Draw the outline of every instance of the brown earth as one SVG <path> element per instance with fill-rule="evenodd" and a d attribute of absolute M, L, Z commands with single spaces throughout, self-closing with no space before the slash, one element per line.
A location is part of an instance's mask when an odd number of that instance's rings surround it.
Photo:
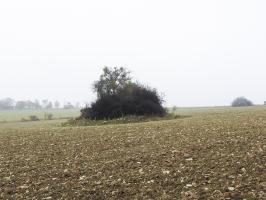
<path fill-rule="evenodd" d="M 119 125 L 109 125 L 97 127 L 56 127 L 52 126 L 38 127 L 7 127 L 0 129 L 0 199 L 153 199 L 210 199 L 214 200 L 229 199 L 266 199 L 266 159 L 265 155 L 266 141 L 266 109 L 243 111 L 225 111 L 202 113 L 196 114 L 189 118 L 135 124 Z"/>

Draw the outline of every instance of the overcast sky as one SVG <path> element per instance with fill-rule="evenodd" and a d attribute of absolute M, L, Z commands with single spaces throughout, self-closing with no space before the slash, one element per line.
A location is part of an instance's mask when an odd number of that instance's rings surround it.
<path fill-rule="evenodd" d="M 227 105 L 237 96 L 246 96 L 255 103 L 262 103 L 266 98 L 266 0 L 157 0 L 71 0 L 7 0 L 0 2 L 0 90 L 0 98 L 11 97 L 18 99 L 39 99 L 48 98 L 52 100 L 89 102 L 96 97 L 91 91 L 91 83 L 97 79 L 103 66 L 124 66 L 130 69 L 137 80 L 156 88 L 165 95 L 167 105 L 188 106 L 204 106 Z"/>

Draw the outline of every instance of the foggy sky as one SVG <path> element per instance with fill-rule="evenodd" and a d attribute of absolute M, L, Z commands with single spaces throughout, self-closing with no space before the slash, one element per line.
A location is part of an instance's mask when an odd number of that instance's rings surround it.
<path fill-rule="evenodd" d="M 254 102 L 261 104 L 266 98 L 265 90 L 266 86 L 266 0 L 192 0 L 174 1 L 138 0 L 99 0 L 95 1 L 77 0 L 73 1 L 65 0 L 9 0 L 0 2 L 0 90 L 0 98 L 11 97 L 18 99 L 42 99 L 47 98 L 52 100 L 89 102 L 96 97 L 91 91 L 91 85 L 98 77 L 103 66 L 125 66 L 131 70 L 136 80 L 156 88 L 165 95 L 167 105 L 188 106 L 209 106 L 228 105 L 236 96 L 245 96 Z"/>

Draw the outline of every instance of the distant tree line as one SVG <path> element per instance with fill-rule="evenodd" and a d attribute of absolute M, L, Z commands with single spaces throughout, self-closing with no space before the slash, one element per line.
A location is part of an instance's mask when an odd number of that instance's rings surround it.
<path fill-rule="evenodd" d="M 46 99 L 45 99 L 41 101 L 37 100 L 32 101 L 30 100 L 25 100 L 15 101 L 14 99 L 10 98 L 3 98 L 5 99 L 0 99 L 0 110 L 29 110 L 48 109 L 61 109 L 59 108 L 67 109 L 80 108 L 80 103 L 77 102 L 74 106 L 72 103 L 68 102 L 64 104 L 62 104 L 58 101 L 55 101 L 53 102 Z"/>

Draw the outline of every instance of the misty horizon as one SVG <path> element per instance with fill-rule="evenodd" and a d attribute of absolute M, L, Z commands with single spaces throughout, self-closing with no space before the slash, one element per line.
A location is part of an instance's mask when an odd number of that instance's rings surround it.
<path fill-rule="evenodd" d="M 71 105 L 76 108 L 82 108 L 88 106 L 95 101 L 96 97 L 95 98 L 94 100 L 88 101 L 69 101 L 65 100 L 61 101 L 57 100 L 50 100 L 46 98 L 42 99 L 17 99 L 10 97 L 2 97 L 1 96 L 0 101 L 8 99 L 10 99 L 14 101 L 13 106 L 15 109 L 16 103 L 21 102 L 26 102 L 39 103 L 40 106 L 43 106 L 43 101 L 46 100 L 47 102 L 52 104 L 52 108 L 56 108 L 55 105 L 57 101 L 60 105 L 58 108 L 64 108 L 64 106 L 69 105 Z M 164 102 L 162 103 L 167 107 L 184 107 L 182 108 L 189 107 L 224 107 L 231 106 L 233 101 L 238 98 L 242 98 L 241 97 L 245 98 L 247 97 L 245 96 L 238 96 L 233 99 L 232 100 L 232 101 L 227 104 L 223 105 L 202 105 L 184 106 L 180 106 L 173 104 L 171 105 L 167 104 L 163 93 L 160 94 L 163 99 Z M 265 105 L 266 100 L 259 103 L 255 103 L 251 100 L 253 99 L 246 98 L 249 100 L 256 105 Z M 42 109 L 46 106 L 40 108 L 42 108 Z"/>

